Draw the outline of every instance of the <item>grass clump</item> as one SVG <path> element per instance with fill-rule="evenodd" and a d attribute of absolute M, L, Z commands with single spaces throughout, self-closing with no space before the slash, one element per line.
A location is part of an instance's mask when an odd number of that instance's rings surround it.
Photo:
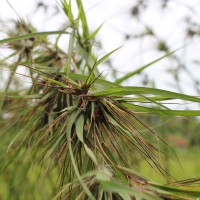
<path fill-rule="evenodd" d="M 193 111 L 184 111 L 171 110 L 162 104 L 162 101 L 177 99 L 195 102 L 200 102 L 198 97 L 191 96 L 153 88 L 120 86 L 120 83 L 140 72 L 149 66 L 173 53 L 169 53 L 135 71 L 115 80 L 115 83 L 105 80 L 101 72 L 97 69 L 99 65 L 118 49 L 112 51 L 99 59 L 93 54 L 92 41 L 102 26 L 91 33 L 90 32 L 81 0 L 77 0 L 78 17 L 74 17 L 71 2 L 63 0 L 61 4 L 69 22 L 65 29 L 60 31 L 38 32 L 32 27 L 24 22 L 17 22 L 19 29 L 24 33 L 19 35 L 8 33 L 8 38 L 0 41 L 3 44 L 8 44 L 12 53 L 4 61 L 4 67 L 10 74 L 1 98 L 1 121 L 2 129 L 1 133 L 5 140 L 4 144 L 11 159 L 2 156 L 6 163 L 1 166 L 1 172 L 13 171 L 12 166 L 18 166 L 24 173 L 20 174 L 20 178 L 28 180 L 30 184 L 24 185 L 24 193 L 17 189 L 12 194 L 19 199 L 21 194 L 27 199 L 29 194 L 29 186 L 35 189 L 30 195 L 38 199 L 45 196 L 38 197 L 34 192 L 42 190 L 37 186 L 42 183 L 49 198 L 72 199 L 175 199 L 195 199 L 200 196 L 199 187 L 193 185 L 199 183 L 199 178 L 176 182 L 173 177 L 165 170 L 163 159 L 166 154 L 160 150 L 160 143 L 164 142 L 151 128 L 138 117 L 138 111 L 163 115 L 172 115 L 195 116 L 199 115 L 199 110 Z M 162 185 L 154 183 L 147 178 L 142 176 L 134 167 L 138 158 L 144 159 L 153 170 L 160 174 L 166 179 L 167 185 Z M 63 34 L 67 34 L 69 39 L 67 55 L 57 44 Z M 31 85 L 24 88 L 20 87 L 21 81 L 16 78 L 16 74 L 27 77 Z M 53 34 L 58 35 L 55 44 L 50 43 L 47 36 Z M 17 174 L 15 178 L 4 177 L 5 181 L 14 183 L 19 178 Z M 24 75 L 16 70 L 22 65 L 28 72 Z M 16 62 L 10 64 L 9 58 L 16 58 Z M 148 101 L 152 106 L 144 106 L 143 101 Z M 20 82 L 14 86 L 15 79 Z M 40 181 L 34 179 L 35 173 Z"/>

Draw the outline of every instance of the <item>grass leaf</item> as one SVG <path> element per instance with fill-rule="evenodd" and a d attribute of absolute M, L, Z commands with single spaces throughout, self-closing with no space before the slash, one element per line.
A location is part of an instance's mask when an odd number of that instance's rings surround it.
<path fill-rule="evenodd" d="M 73 153 L 71 142 L 71 135 L 72 127 L 77 117 L 80 113 L 82 111 L 78 110 L 74 110 L 69 117 L 67 127 L 67 136 L 69 148 L 69 151 L 71 160 L 74 170 L 75 173 L 80 183 L 87 194 L 90 198 L 90 199 L 95 200 L 94 196 L 92 194 L 85 183 L 83 181 L 79 173 L 79 171 L 76 163 L 75 160 Z"/>
<path fill-rule="evenodd" d="M 76 0 L 78 6 L 79 12 L 79 17 L 81 20 L 83 31 L 83 35 L 85 39 L 87 39 L 89 35 L 89 30 L 88 26 L 87 21 L 83 7 L 82 2 L 81 0 Z"/>
<path fill-rule="evenodd" d="M 173 54 L 180 49 L 180 48 L 177 49 L 173 51 L 169 52 L 163 56 L 162 56 L 155 60 L 137 69 L 132 72 L 127 73 L 127 74 L 120 78 L 115 81 L 115 83 L 119 84 L 135 75 L 138 74 L 150 66 L 151 66 L 161 60 L 167 57 L 168 57 Z M 182 48 L 184 47 L 180 47 Z"/>
<path fill-rule="evenodd" d="M 163 115 L 180 116 L 200 116 L 200 110 L 177 110 L 161 109 L 149 107 L 146 107 L 138 105 L 136 105 L 128 103 L 122 103 L 122 105 L 129 109 L 131 109 L 135 111 L 138 111 L 142 112 L 158 114 Z"/>
<path fill-rule="evenodd" d="M 65 13 L 68 17 L 71 24 L 73 24 L 74 20 L 73 13 L 72 14 L 71 0 L 70 0 L 68 4 L 66 0 L 62 0 L 62 3 L 63 9 Z"/>
<path fill-rule="evenodd" d="M 91 40 L 92 39 L 97 35 L 101 28 L 102 28 L 103 24 L 101 24 L 93 33 L 88 36 L 87 40 Z"/>
<path fill-rule="evenodd" d="M 187 95 L 179 93 L 173 92 L 166 90 L 152 88 L 144 87 L 133 87 L 127 86 L 129 87 L 123 87 L 107 89 L 106 90 L 93 92 L 94 95 L 97 96 L 123 96 L 139 94 L 148 94 L 159 95 L 164 97 L 168 97 L 174 99 L 178 99 L 190 101 L 195 102 L 200 102 L 200 98 L 198 97 Z"/>
<path fill-rule="evenodd" d="M 84 118 L 83 114 L 80 114 L 80 115 L 76 122 L 76 130 L 77 136 L 82 143 L 84 143 L 83 138 L 84 124 Z"/>
<path fill-rule="evenodd" d="M 88 155 L 97 166 L 98 164 L 98 163 L 95 155 L 90 148 L 87 148 L 89 147 L 85 144 L 84 143 L 84 147 L 86 151 L 86 152 Z"/>
<path fill-rule="evenodd" d="M 105 60 L 116 51 L 122 47 L 119 47 L 115 49 L 104 56 L 98 60 L 96 60 L 88 77 L 87 82 L 86 80 L 85 85 L 90 85 L 91 81 L 92 83 L 92 78 L 94 74 L 95 69 L 97 68 L 99 64 L 100 64 Z"/>
<path fill-rule="evenodd" d="M 1 40 L 0 39 L 0 44 L 7 43 L 9 43 L 17 41 L 31 38 L 36 37 L 41 37 L 50 35 L 61 34 L 69 34 L 68 32 L 62 31 L 49 31 L 47 32 L 40 32 L 32 33 L 24 35 L 16 36 L 17 37 L 12 37 Z"/>

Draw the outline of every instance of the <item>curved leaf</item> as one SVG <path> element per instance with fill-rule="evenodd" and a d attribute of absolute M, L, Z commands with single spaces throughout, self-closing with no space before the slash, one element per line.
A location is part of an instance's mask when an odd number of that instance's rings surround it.
<path fill-rule="evenodd" d="M 0 44 L 13 42 L 17 41 L 31 38 L 36 37 L 46 36 L 50 35 L 59 34 L 68 34 L 68 32 L 62 31 L 50 31 L 46 32 L 40 32 L 32 33 L 24 35 L 16 36 L 17 37 L 12 37 L 1 40 L 0 39 Z"/>
<path fill-rule="evenodd" d="M 133 109 L 134 111 L 138 111 L 142 112 L 158 114 L 163 115 L 181 116 L 200 116 L 200 110 L 177 110 L 161 109 L 149 107 L 146 107 L 138 105 L 131 104 L 127 103 L 122 103 L 122 105 L 129 109 Z"/>
<path fill-rule="evenodd" d="M 123 96 L 139 94 L 147 94 L 160 95 L 164 97 L 168 97 L 174 99 L 178 99 L 190 101 L 195 102 L 200 102 L 200 98 L 198 97 L 187 95 L 179 93 L 173 92 L 166 90 L 152 88 L 144 87 L 135 87 L 127 86 L 129 87 L 124 87 L 105 89 L 107 90 L 93 92 L 94 95 L 97 96 Z"/>

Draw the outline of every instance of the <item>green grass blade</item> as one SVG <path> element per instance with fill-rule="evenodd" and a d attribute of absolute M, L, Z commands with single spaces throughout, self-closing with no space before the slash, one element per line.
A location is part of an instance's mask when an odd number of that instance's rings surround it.
<path fill-rule="evenodd" d="M 23 100 L 32 99 L 40 99 L 44 96 L 41 94 L 33 94 L 31 95 L 17 95 L 19 96 L 15 95 L 6 95 L 6 98 L 11 99 L 25 99 Z M 1 91 L 0 94 L 1 96 Z M 1 97 L 0 100 L 2 99 Z"/>
<path fill-rule="evenodd" d="M 105 80 L 101 79 L 98 78 L 95 82 L 97 84 L 98 84 L 110 87 L 118 87 L 120 86 L 116 84 Z M 86 76 L 81 74 L 77 74 L 69 73 L 69 78 L 71 78 L 73 80 L 77 80 L 86 81 L 88 77 L 89 76 Z"/>
<path fill-rule="evenodd" d="M 89 30 L 86 17 L 85 14 L 85 12 L 83 8 L 82 1 L 80 0 L 78 0 L 76 1 L 78 6 L 79 12 L 79 17 L 81 20 L 83 31 L 83 35 L 85 39 L 88 38 L 89 34 Z"/>
<path fill-rule="evenodd" d="M 129 87 L 131 86 L 127 87 L 112 88 L 102 91 L 97 91 L 92 93 L 96 96 L 123 96 L 139 94 L 147 94 L 160 95 L 166 97 L 168 97 L 174 99 L 178 99 L 190 101 L 195 102 L 200 102 L 200 98 L 193 96 L 183 94 L 179 93 L 173 92 L 166 90 L 152 88 L 142 87 Z"/>
<path fill-rule="evenodd" d="M 80 115 L 76 122 L 76 133 L 79 140 L 83 143 L 84 143 L 83 138 L 84 124 L 84 118 L 83 114 L 80 114 Z"/>
<path fill-rule="evenodd" d="M 160 101 L 164 101 L 171 100 L 173 99 L 169 97 L 157 96 L 153 96 L 155 97 L 148 97 L 149 100 L 144 100 L 144 98 L 142 97 L 132 97 L 134 98 L 130 97 L 122 97 L 116 98 L 116 100 L 124 102 L 136 102 L 147 103 L 151 103 L 153 101 L 158 101 L 156 102 Z"/>
<path fill-rule="evenodd" d="M 87 40 L 91 40 L 92 39 L 97 35 L 101 28 L 102 28 L 103 24 L 101 24 L 93 33 L 88 36 Z"/>
<path fill-rule="evenodd" d="M 80 88 L 80 86 L 73 80 L 68 77 L 63 75 L 63 76 L 66 80 L 66 82 L 68 82 L 75 87 Z"/>
<path fill-rule="evenodd" d="M 137 111 L 149 113 L 164 115 L 179 116 L 200 116 L 200 110 L 173 110 L 165 109 L 167 110 L 155 108 L 150 107 L 146 107 L 138 105 L 131 104 L 127 103 L 122 103 L 122 105 L 129 109 L 131 109 L 135 111 Z"/>
<path fill-rule="evenodd" d="M 108 58 L 108 57 L 121 48 L 122 47 L 119 47 L 115 49 L 110 52 L 97 61 L 96 65 L 98 66 L 98 65 Z"/>
<path fill-rule="evenodd" d="M 66 0 L 63 0 L 62 3 L 63 9 L 65 13 L 68 17 L 71 24 L 73 24 L 74 20 L 73 13 L 72 14 L 71 0 L 70 0 L 68 4 Z"/>
<path fill-rule="evenodd" d="M 172 183 L 169 185 L 175 186 L 179 186 L 177 185 L 184 186 L 189 186 L 198 184 L 199 186 L 200 187 L 199 183 L 200 185 L 200 177 L 195 177 L 197 178 L 193 178 L 177 181 Z"/>
<path fill-rule="evenodd" d="M 92 194 L 86 185 L 83 181 L 79 173 L 78 167 L 77 167 L 73 153 L 71 142 L 71 135 L 72 127 L 77 117 L 80 113 L 82 111 L 78 110 L 73 111 L 69 117 L 67 127 L 67 136 L 69 148 L 69 151 L 71 160 L 74 170 L 75 173 L 80 183 L 90 199 L 95 200 L 94 196 Z"/>
<path fill-rule="evenodd" d="M 83 139 L 84 129 L 84 118 L 83 114 L 80 114 L 80 115 L 76 122 L 76 133 L 79 140 L 83 143 L 85 150 L 88 155 L 96 165 L 98 164 L 97 161 L 96 157 L 90 148 L 85 144 Z"/>
<path fill-rule="evenodd" d="M 94 63 L 90 72 L 84 84 L 86 87 L 86 85 L 90 85 L 90 84 L 92 81 L 93 75 L 94 77 L 94 72 L 96 68 L 97 58 L 94 62 Z"/>
<path fill-rule="evenodd" d="M 93 162 L 97 165 L 98 165 L 98 163 L 95 155 L 90 148 L 87 148 L 89 147 L 85 144 L 84 143 L 84 147 L 86 151 L 86 152 Z"/>
<path fill-rule="evenodd" d="M 143 66 L 133 71 L 128 73 L 115 81 L 115 83 L 119 84 L 135 75 L 138 74 L 150 66 L 151 66 L 161 60 L 173 54 L 181 48 L 179 48 L 175 50 L 168 53 L 163 56 L 159 57 L 159 58 Z"/>
<path fill-rule="evenodd" d="M 199 187 L 197 190 L 196 188 L 184 187 L 180 188 L 182 187 L 169 186 L 165 186 L 156 184 L 152 184 L 154 187 L 159 189 L 162 190 L 165 195 L 167 191 L 170 195 L 174 195 L 179 197 L 180 199 L 185 198 L 195 199 L 200 197 L 200 192 Z"/>
<path fill-rule="evenodd" d="M 151 98 L 149 98 L 146 96 L 139 94 L 137 95 L 140 97 L 141 97 L 146 100 L 152 103 L 161 108 L 168 109 L 169 111 L 169 108 L 165 106 L 161 103 L 156 101 Z"/>
<path fill-rule="evenodd" d="M 41 115 L 42 117 L 42 112 L 43 111 L 39 112 L 32 117 L 26 124 L 16 135 L 11 141 L 9 145 L 8 146 L 7 151 L 8 153 L 10 149 L 15 142 L 19 137 L 27 132 L 33 128 L 33 124 L 35 124 L 38 120 L 39 122 Z"/>
<path fill-rule="evenodd" d="M 41 77 L 43 78 L 54 84 L 58 85 L 62 87 L 67 88 L 67 86 L 61 82 L 55 80 L 48 77 L 42 76 Z"/>
<path fill-rule="evenodd" d="M 60 34 L 69 34 L 68 32 L 60 31 L 49 31 L 47 32 L 39 32 L 27 34 L 26 35 L 22 35 L 14 37 L 8 38 L 1 40 L 0 39 L 0 44 L 7 43 L 9 43 L 17 41 L 31 38 L 35 37 L 39 37 L 51 35 Z"/>
<path fill-rule="evenodd" d="M 92 78 L 94 74 L 95 69 L 97 68 L 99 64 L 100 64 L 105 60 L 112 54 L 116 51 L 122 47 L 119 47 L 115 49 L 104 56 L 103 57 L 96 61 L 95 62 L 89 75 L 87 80 L 86 81 L 85 85 L 89 85 L 92 81 Z"/>
<path fill-rule="evenodd" d="M 130 197 L 134 197 L 137 199 L 135 200 L 140 200 L 145 199 L 152 200 L 159 199 L 155 197 L 151 197 L 153 196 L 146 194 L 148 193 L 142 192 L 142 193 L 138 191 L 132 187 L 128 186 L 129 185 L 119 183 L 112 181 L 102 181 L 100 182 L 101 188 L 105 191 L 111 192 L 113 193 L 117 193 L 121 195 L 121 194 L 125 195 L 129 195 Z"/>
<path fill-rule="evenodd" d="M 67 72 L 67 76 L 69 73 L 70 69 L 71 61 L 73 54 L 73 50 L 75 38 L 75 30 L 73 29 L 72 33 L 70 35 L 69 44 L 68 51 L 68 55 L 67 62 L 64 68 L 64 72 Z"/>

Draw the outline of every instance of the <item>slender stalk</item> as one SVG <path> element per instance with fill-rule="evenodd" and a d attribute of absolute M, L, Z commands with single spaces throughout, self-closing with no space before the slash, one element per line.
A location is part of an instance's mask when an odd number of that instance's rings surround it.
<path fill-rule="evenodd" d="M 73 53 L 73 49 L 75 37 L 75 30 L 73 27 L 73 30 L 71 34 L 70 35 L 69 41 L 68 56 L 67 62 L 64 68 L 64 73 L 66 73 L 68 77 L 68 75 L 70 70 L 70 66 Z"/>
<path fill-rule="evenodd" d="M 22 57 L 20 54 L 19 57 L 15 65 L 13 70 L 12 70 L 8 79 L 5 87 L 4 94 L 2 96 L 0 103 L 0 112 L 2 111 L 3 105 L 7 94 L 9 90 L 10 85 L 13 80 L 13 76 L 14 77 L 17 70 L 17 69 Z"/>

